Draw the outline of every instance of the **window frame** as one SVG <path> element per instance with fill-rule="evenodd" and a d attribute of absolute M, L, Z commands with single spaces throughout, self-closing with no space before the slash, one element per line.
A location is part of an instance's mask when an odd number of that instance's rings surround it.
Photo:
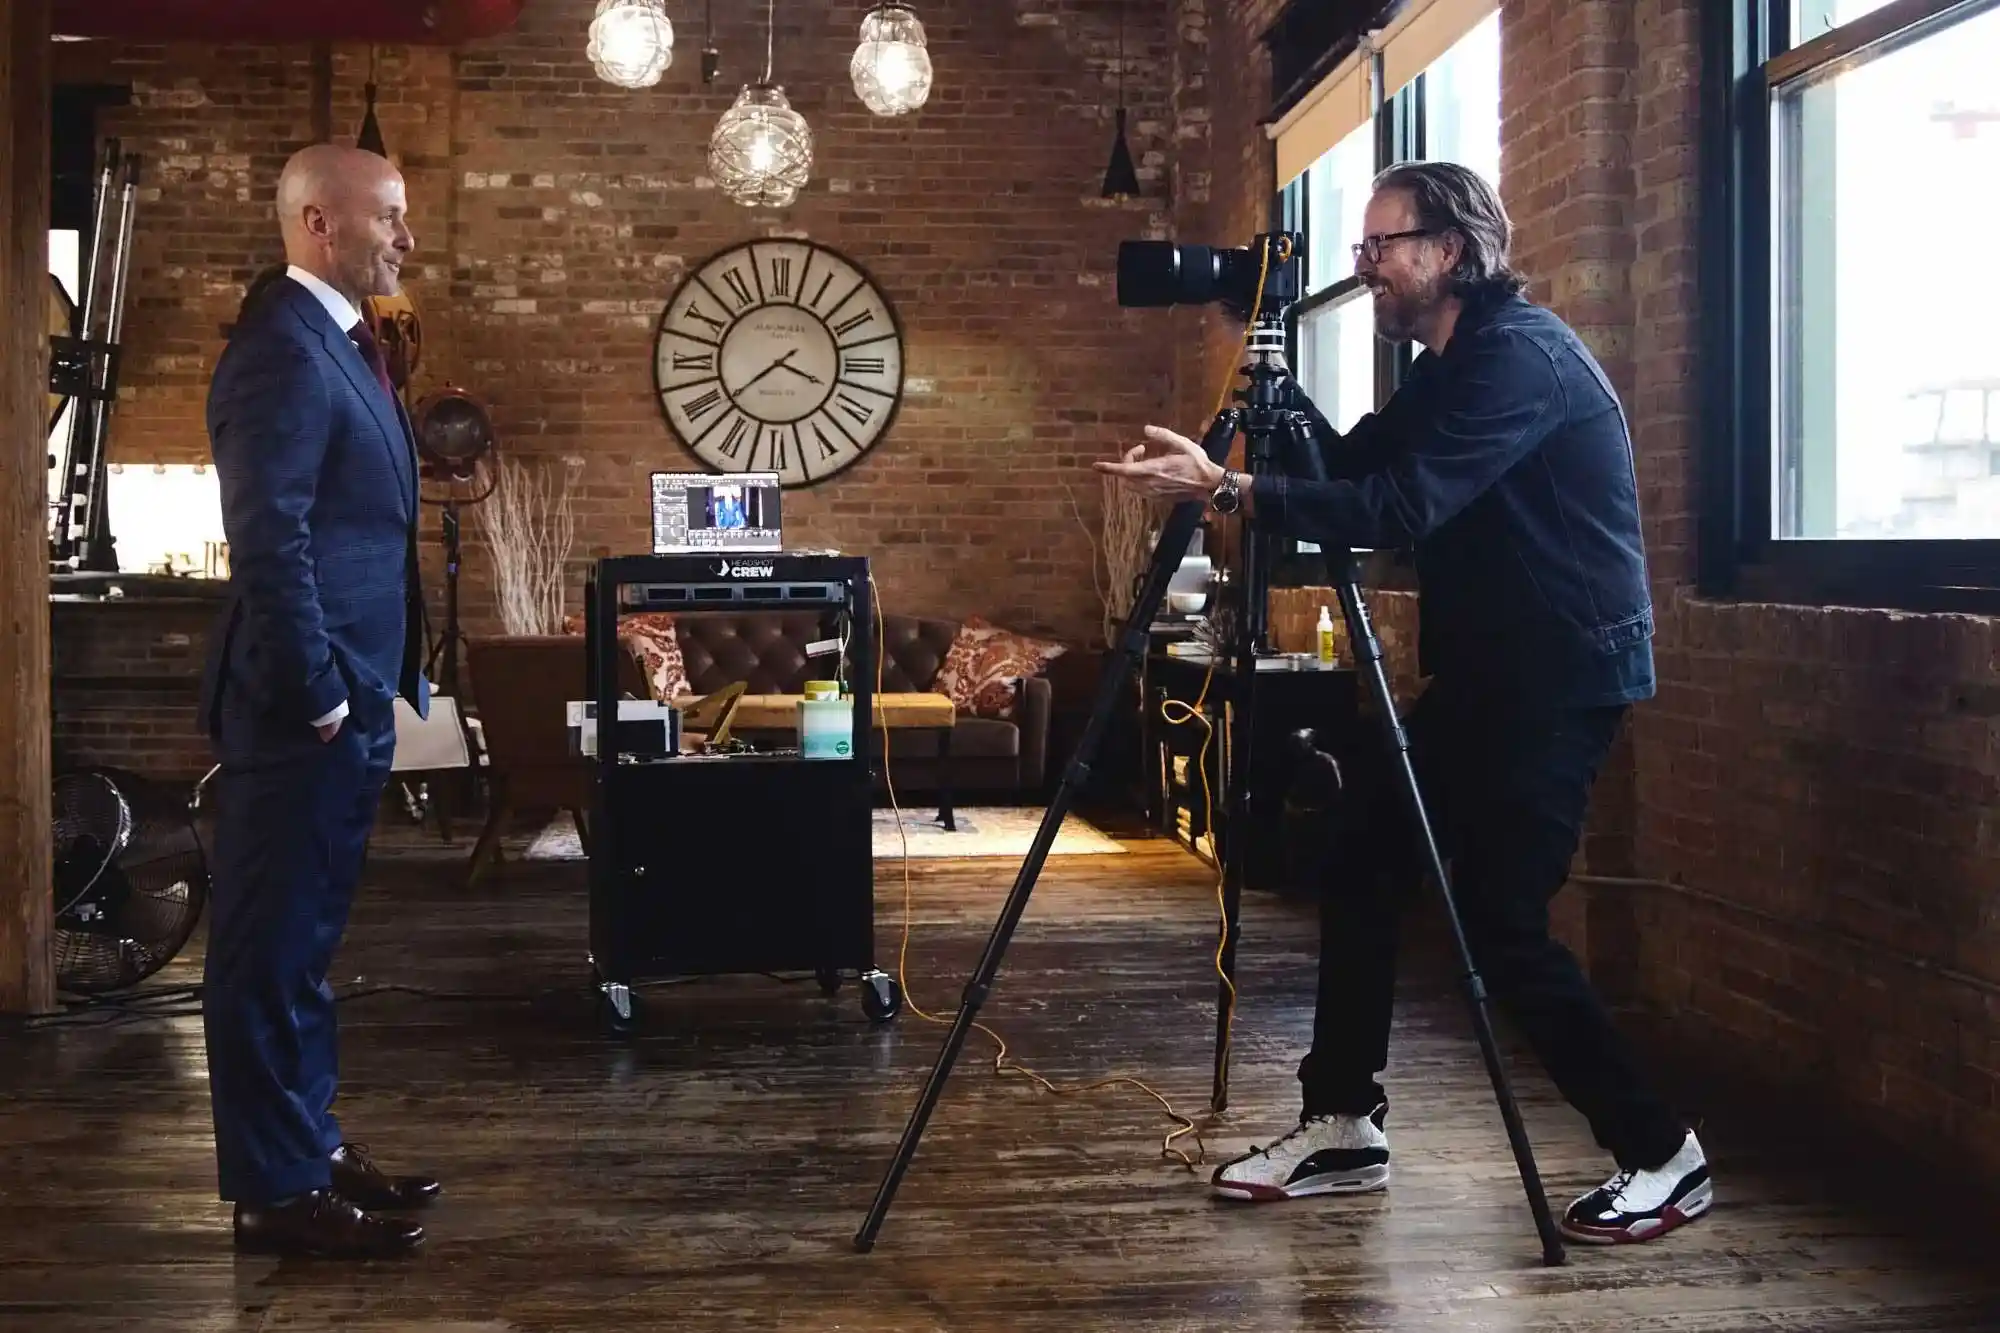
<path fill-rule="evenodd" d="M 1773 239 L 1782 202 L 1771 178 L 1773 100 L 1786 85 L 1828 69 L 1913 28 L 1960 10 L 1968 18 L 2000 0 L 1896 0 L 1800 44 L 1792 42 L 1794 0 L 1721 0 L 1703 7 L 1700 30 L 1697 383 L 1699 394 L 1696 493 L 1696 588 L 1704 596 L 1914 611 L 2000 613 L 2000 540 L 1969 538 L 1854 539 L 1777 537 L 1774 533 L 1772 479 L 1779 441 L 1772 422 L 1776 384 Z"/>
<path fill-rule="evenodd" d="M 1379 51 L 1370 52 L 1370 120 L 1374 152 L 1373 172 L 1377 175 L 1400 162 L 1424 158 L 1427 148 L 1426 106 L 1429 70 L 1421 72 L 1393 94 L 1385 95 L 1385 56 Z M 1287 363 L 1295 369 L 1299 364 L 1299 321 L 1316 310 L 1345 300 L 1362 299 L 1360 278 L 1351 273 L 1316 291 L 1308 291 L 1285 314 Z M 1310 184 L 1315 165 L 1279 188 L 1271 203 L 1271 226 L 1304 235 L 1308 252 L 1312 244 Z M 1414 361 L 1415 350 L 1409 342 L 1392 345 L 1378 338 L 1373 343 L 1376 394 L 1370 412 L 1379 412 L 1399 388 Z M 1415 590 L 1414 553 L 1403 549 L 1372 552 L 1363 561 L 1362 582 L 1371 588 L 1391 590 Z M 1321 576 L 1311 573 L 1318 558 L 1305 556 L 1294 539 L 1280 558 L 1282 569 L 1273 577 L 1274 586 L 1318 582 Z M 1300 258 L 1301 272 L 1310 273 L 1310 253 Z"/>
<path fill-rule="evenodd" d="M 1424 140 L 1424 94 L 1426 74 L 1420 74 L 1392 96 L 1384 97 L 1384 56 L 1379 52 L 1370 53 L 1371 114 L 1369 122 L 1375 149 L 1372 172 L 1378 174 L 1399 162 L 1422 156 Z M 1274 225 L 1304 235 L 1308 253 L 1300 259 L 1302 272 L 1310 273 L 1313 236 L 1309 184 L 1317 164 L 1279 188 L 1271 206 Z M 1296 366 L 1299 355 L 1298 329 L 1300 319 L 1324 307 L 1355 298 L 1362 285 L 1352 272 L 1326 286 L 1304 294 L 1287 312 L 1285 322 L 1288 363 Z M 1376 398 L 1370 411 L 1379 411 L 1399 385 L 1414 357 L 1409 345 L 1392 346 L 1378 339 L 1375 344 Z"/>

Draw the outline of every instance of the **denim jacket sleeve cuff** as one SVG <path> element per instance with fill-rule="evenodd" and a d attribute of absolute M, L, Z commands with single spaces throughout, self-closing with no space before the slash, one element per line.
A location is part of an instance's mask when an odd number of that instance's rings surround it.
<path fill-rule="evenodd" d="M 1287 495 L 1287 479 L 1282 473 L 1271 473 L 1249 478 L 1252 503 L 1251 524 L 1258 528 L 1271 531 L 1279 531 L 1283 528 Z"/>

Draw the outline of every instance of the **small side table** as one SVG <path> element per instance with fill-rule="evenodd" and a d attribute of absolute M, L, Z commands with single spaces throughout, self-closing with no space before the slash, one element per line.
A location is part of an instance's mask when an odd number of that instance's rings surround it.
<path fill-rule="evenodd" d="M 939 820 L 946 831 L 956 831 L 950 779 L 952 739 L 957 710 L 949 696 L 937 693 L 898 692 L 874 695 L 875 729 L 882 731 L 885 752 L 889 730 L 929 730 L 937 736 Z M 731 723 L 732 731 L 781 731 L 795 726 L 800 696 L 780 694 L 745 694 L 738 699 Z"/>

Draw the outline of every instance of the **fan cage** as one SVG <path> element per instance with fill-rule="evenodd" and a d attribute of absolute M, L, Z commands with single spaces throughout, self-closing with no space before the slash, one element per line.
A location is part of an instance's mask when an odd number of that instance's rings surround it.
<path fill-rule="evenodd" d="M 129 988 L 158 972 L 186 946 L 205 906 L 210 884 L 205 851 L 185 795 L 170 785 L 116 769 L 95 768 L 62 775 L 54 785 L 57 919 L 54 949 L 58 988 L 76 995 L 94 995 Z"/>

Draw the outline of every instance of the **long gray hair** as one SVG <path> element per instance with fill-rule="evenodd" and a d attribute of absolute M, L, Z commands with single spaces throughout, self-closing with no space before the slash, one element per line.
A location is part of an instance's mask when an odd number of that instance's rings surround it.
<path fill-rule="evenodd" d="M 1481 175 L 1459 164 L 1441 161 L 1401 162 L 1378 175 L 1373 183 L 1374 190 L 1399 189 L 1410 193 L 1420 227 L 1435 233 L 1456 232 L 1463 242 L 1461 257 L 1447 278 L 1454 293 L 1462 297 L 1516 294 L 1526 286 L 1525 280 L 1508 265 L 1512 225 L 1495 190 Z"/>

